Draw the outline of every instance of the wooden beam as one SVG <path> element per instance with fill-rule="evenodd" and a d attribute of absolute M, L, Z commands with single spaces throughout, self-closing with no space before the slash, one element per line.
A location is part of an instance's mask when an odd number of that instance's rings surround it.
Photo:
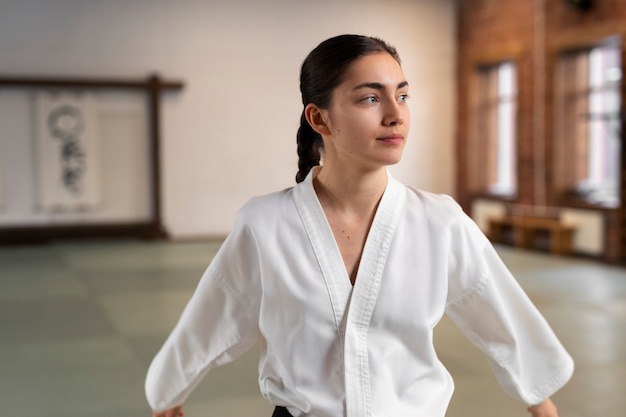
<path fill-rule="evenodd" d="M 75 88 L 84 89 L 133 89 L 148 90 L 155 88 L 154 81 L 157 80 L 156 87 L 159 90 L 181 90 L 185 85 L 180 81 L 172 81 L 162 80 L 156 75 L 152 75 L 146 79 L 126 79 L 104 78 L 89 78 L 49 77 L 2 76 L 0 76 L 0 86 L 9 87 L 13 86 L 20 87 L 55 88 L 71 89 Z"/>

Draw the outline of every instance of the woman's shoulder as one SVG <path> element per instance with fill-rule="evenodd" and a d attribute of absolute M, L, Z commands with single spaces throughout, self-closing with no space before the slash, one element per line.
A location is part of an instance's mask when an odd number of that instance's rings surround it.
<path fill-rule="evenodd" d="M 427 191 L 409 186 L 406 186 L 407 200 L 407 215 L 413 218 L 419 218 L 424 219 L 438 228 L 442 230 L 447 229 L 461 230 L 474 223 L 457 201 L 451 196 L 446 194 Z"/>
<path fill-rule="evenodd" d="M 293 206 L 293 200 L 292 195 L 293 187 L 289 187 L 284 189 L 266 194 L 255 196 L 249 199 L 239 210 L 237 214 L 238 219 L 253 223 L 258 221 L 263 222 L 271 221 L 272 218 L 285 213 Z"/>
<path fill-rule="evenodd" d="M 462 210 L 459 204 L 454 199 L 454 198 L 447 194 L 431 192 L 410 186 L 405 186 L 409 197 L 409 202 L 415 204 L 419 205 L 422 209 L 438 211 L 442 213 L 457 213 Z"/>

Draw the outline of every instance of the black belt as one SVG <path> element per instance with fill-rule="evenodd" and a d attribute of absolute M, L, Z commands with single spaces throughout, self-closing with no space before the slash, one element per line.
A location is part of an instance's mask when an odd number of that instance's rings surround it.
<path fill-rule="evenodd" d="M 279 406 L 277 407 L 276 407 L 272 415 L 272 417 L 293 417 L 285 407 Z"/>

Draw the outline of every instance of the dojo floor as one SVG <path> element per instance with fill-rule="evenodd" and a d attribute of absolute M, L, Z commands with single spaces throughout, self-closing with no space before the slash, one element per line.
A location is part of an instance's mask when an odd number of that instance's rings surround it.
<path fill-rule="evenodd" d="M 0 407 L 3 415 L 14 417 L 135 417 L 151 415 L 143 395 L 143 383 L 148 364 L 177 319 L 203 270 L 219 246 L 219 242 L 184 243 L 123 241 L 102 243 L 71 243 L 32 247 L 0 248 Z M 626 269 L 578 259 L 550 257 L 541 253 L 517 251 L 507 247 L 498 247 L 500 254 L 553 327 L 576 361 L 576 372 L 570 383 L 554 397 L 562 417 L 624 417 L 626 410 Z M 436 340 L 440 356 L 455 378 L 457 389 L 448 413 L 448 417 L 520 417 L 528 415 L 523 405 L 510 398 L 497 386 L 485 360 L 464 338 L 450 322 L 444 319 L 437 329 Z M 253 351 L 234 363 L 209 374 L 187 403 L 186 416 L 262 417 L 271 415 L 271 408 L 259 395 L 255 377 L 257 352 Z"/>

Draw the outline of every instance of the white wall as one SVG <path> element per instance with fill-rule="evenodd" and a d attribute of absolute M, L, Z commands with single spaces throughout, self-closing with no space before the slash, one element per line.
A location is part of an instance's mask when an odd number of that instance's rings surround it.
<path fill-rule="evenodd" d="M 391 170 L 396 177 L 409 184 L 437 192 L 453 193 L 453 138 L 455 130 L 455 0 L 318 0 L 314 2 L 291 0 L 178 0 L 120 0 L 98 1 L 74 0 L 0 0 L 0 74 L 123 77 L 144 77 L 155 70 L 164 77 L 184 80 L 186 87 L 181 94 L 167 94 L 164 101 L 162 128 L 163 213 L 167 229 L 175 238 L 225 234 L 229 229 L 236 211 L 249 197 L 293 185 L 296 166 L 295 139 L 301 108 L 298 86 L 299 67 L 306 54 L 323 39 L 341 33 L 359 33 L 383 37 L 398 48 L 411 89 L 412 131 L 403 161 Z"/>

